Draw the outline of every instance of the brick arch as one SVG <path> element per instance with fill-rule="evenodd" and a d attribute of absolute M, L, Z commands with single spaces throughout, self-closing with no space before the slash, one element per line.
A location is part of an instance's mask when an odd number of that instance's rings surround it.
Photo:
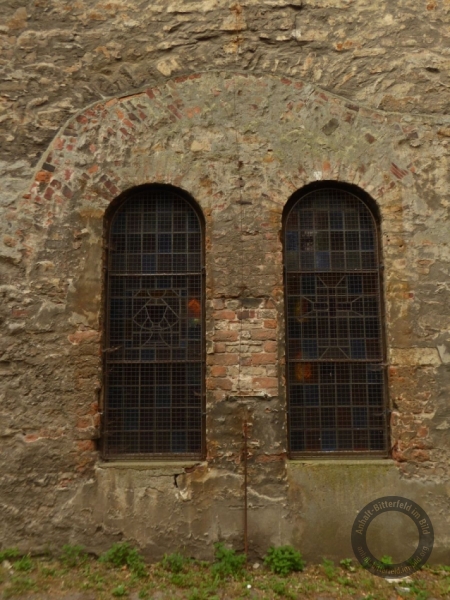
<path fill-rule="evenodd" d="M 291 193 L 310 182 L 323 179 L 341 181 L 357 185 L 371 194 L 381 206 L 389 204 L 391 196 L 398 197 L 397 183 L 406 184 L 410 178 L 409 157 L 396 153 L 396 127 L 401 118 L 350 104 L 345 99 L 331 95 L 302 82 L 278 77 L 209 72 L 169 80 L 163 85 L 147 89 L 140 93 L 96 103 L 69 120 L 56 136 L 40 163 L 29 191 L 22 200 L 21 213 L 25 219 L 25 248 L 42 249 L 42 225 L 49 233 L 53 226 L 70 221 L 73 213 L 94 219 L 102 215 L 111 201 L 124 190 L 148 182 L 166 183 L 181 187 L 194 196 L 206 212 L 224 210 L 245 195 L 247 201 L 260 202 L 278 213 Z M 33 243 L 27 243 L 26 236 L 33 237 Z M 24 252 L 29 259 L 34 251 Z"/>

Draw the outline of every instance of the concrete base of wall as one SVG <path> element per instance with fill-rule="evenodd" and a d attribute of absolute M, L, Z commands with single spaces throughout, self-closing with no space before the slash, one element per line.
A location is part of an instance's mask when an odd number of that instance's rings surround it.
<path fill-rule="evenodd" d="M 249 463 L 248 506 L 248 529 L 251 555 L 262 557 L 270 545 L 293 544 L 308 561 L 319 562 L 325 557 L 335 560 L 354 557 L 350 540 L 352 525 L 358 512 L 368 503 L 385 496 L 402 496 L 419 504 L 431 519 L 435 533 L 435 543 L 430 562 L 450 564 L 450 525 L 449 518 L 450 486 L 403 479 L 392 460 L 306 460 L 271 463 L 257 469 Z M 95 478 L 83 487 L 71 503 L 85 514 L 84 542 L 94 551 L 102 551 L 115 540 L 127 539 L 135 540 L 151 560 L 159 559 L 166 552 L 182 551 L 189 555 L 205 559 L 212 559 L 214 542 L 222 540 L 242 552 L 244 513 L 242 473 L 202 463 L 196 465 L 189 463 L 100 463 L 95 472 Z M 377 517 L 367 529 L 368 548 L 379 558 L 387 553 L 397 562 L 408 559 L 417 547 L 418 533 L 413 519 L 397 512 L 390 511 Z"/>

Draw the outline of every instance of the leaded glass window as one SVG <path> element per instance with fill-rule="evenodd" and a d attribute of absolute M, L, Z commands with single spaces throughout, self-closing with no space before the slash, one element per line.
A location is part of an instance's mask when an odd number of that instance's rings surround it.
<path fill-rule="evenodd" d="M 343 189 L 316 189 L 299 198 L 286 213 L 284 246 L 285 256 L 286 322 L 289 443 L 291 454 L 342 452 L 385 453 L 387 446 L 385 380 L 380 267 L 377 222 L 364 201 Z"/>
<path fill-rule="evenodd" d="M 105 366 L 106 382 L 103 434 L 103 450 L 106 458 L 201 456 L 203 451 L 204 371 L 204 342 L 203 310 L 204 304 L 203 261 L 203 235 L 200 217 L 190 201 L 173 188 L 146 186 L 131 192 L 114 214 L 110 223 L 108 241 Z"/>

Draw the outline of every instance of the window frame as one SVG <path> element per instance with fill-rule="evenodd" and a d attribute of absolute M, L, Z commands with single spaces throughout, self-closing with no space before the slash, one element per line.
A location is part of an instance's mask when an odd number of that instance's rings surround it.
<path fill-rule="evenodd" d="M 102 339 L 102 392 L 100 397 L 101 411 L 101 419 L 99 449 L 102 460 L 110 462 L 115 461 L 165 461 L 169 462 L 180 461 L 204 460 L 206 456 L 206 316 L 205 312 L 206 304 L 205 257 L 206 259 L 205 219 L 201 208 L 194 198 L 184 190 L 168 184 L 143 184 L 127 190 L 114 199 L 106 210 L 103 222 L 103 294 L 102 302 L 103 310 L 101 323 Z M 150 194 L 161 192 L 172 194 L 185 202 L 195 215 L 199 224 L 200 242 L 200 267 L 198 274 L 200 281 L 201 303 L 201 357 L 199 361 L 201 365 L 201 441 L 199 452 L 172 452 L 136 453 L 112 453 L 107 451 L 106 438 L 107 431 L 106 424 L 106 417 L 108 406 L 108 378 L 107 357 L 109 351 L 110 321 L 111 316 L 110 311 L 109 277 L 111 276 L 110 262 L 111 258 L 111 243 L 112 227 L 116 218 L 122 210 L 126 210 L 126 205 L 141 194 L 145 193 Z M 171 272 L 170 276 L 185 275 L 185 273 Z M 188 360 L 178 362 L 186 365 Z M 173 365 L 176 361 L 167 361 Z"/>
<path fill-rule="evenodd" d="M 354 185 L 333 181 L 322 181 L 309 184 L 293 193 L 287 202 L 283 210 L 281 236 L 283 260 L 284 324 L 285 367 L 284 371 L 285 379 L 286 424 L 288 456 L 291 459 L 360 459 L 389 458 L 391 454 L 391 427 L 390 422 L 391 408 L 389 398 L 389 373 L 387 361 L 387 346 L 385 300 L 384 289 L 384 268 L 382 246 L 381 214 L 375 201 L 362 189 Z M 380 328 L 380 345 L 382 358 L 379 362 L 382 373 L 383 390 L 382 397 L 385 416 L 384 431 L 385 448 L 381 450 L 293 450 L 291 439 L 291 383 L 289 373 L 290 362 L 289 358 L 288 307 L 287 278 L 288 274 L 286 258 L 287 248 L 286 238 L 288 218 L 295 206 L 313 192 L 328 190 L 343 192 L 351 195 L 363 204 L 371 216 L 374 227 L 376 254 L 378 261 L 376 272 L 379 286 L 378 293 Z M 341 271 L 329 269 L 328 273 L 338 273 Z M 311 274 L 317 274 L 320 272 L 312 269 Z M 337 424 L 334 431 L 338 432 L 339 428 Z M 361 268 L 354 273 L 362 272 Z M 319 358 L 316 364 L 320 364 Z"/>

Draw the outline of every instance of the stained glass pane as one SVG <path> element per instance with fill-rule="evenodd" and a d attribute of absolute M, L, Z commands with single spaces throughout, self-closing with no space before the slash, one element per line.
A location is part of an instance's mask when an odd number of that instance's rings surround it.
<path fill-rule="evenodd" d="M 114 215 L 111 226 L 107 281 L 107 317 L 105 361 L 106 379 L 106 394 L 104 428 L 104 453 L 106 457 L 132 458 L 150 456 L 175 457 L 181 455 L 200 457 L 202 451 L 203 428 L 202 421 L 204 391 L 203 302 L 202 254 L 203 240 L 199 216 L 185 199 L 168 188 L 149 188 L 133 193 Z"/>
<path fill-rule="evenodd" d="M 386 427 L 380 285 L 377 230 L 373 215 L 359 198 L 342 190 L 322 188 L 298 200 L 290 210 L 285 223 L 285 255 L 286 281 L 288 384 L 290 415 L 290 447 L 292 453 L 322 452 L 381 452 L 387 450 Z"/>

